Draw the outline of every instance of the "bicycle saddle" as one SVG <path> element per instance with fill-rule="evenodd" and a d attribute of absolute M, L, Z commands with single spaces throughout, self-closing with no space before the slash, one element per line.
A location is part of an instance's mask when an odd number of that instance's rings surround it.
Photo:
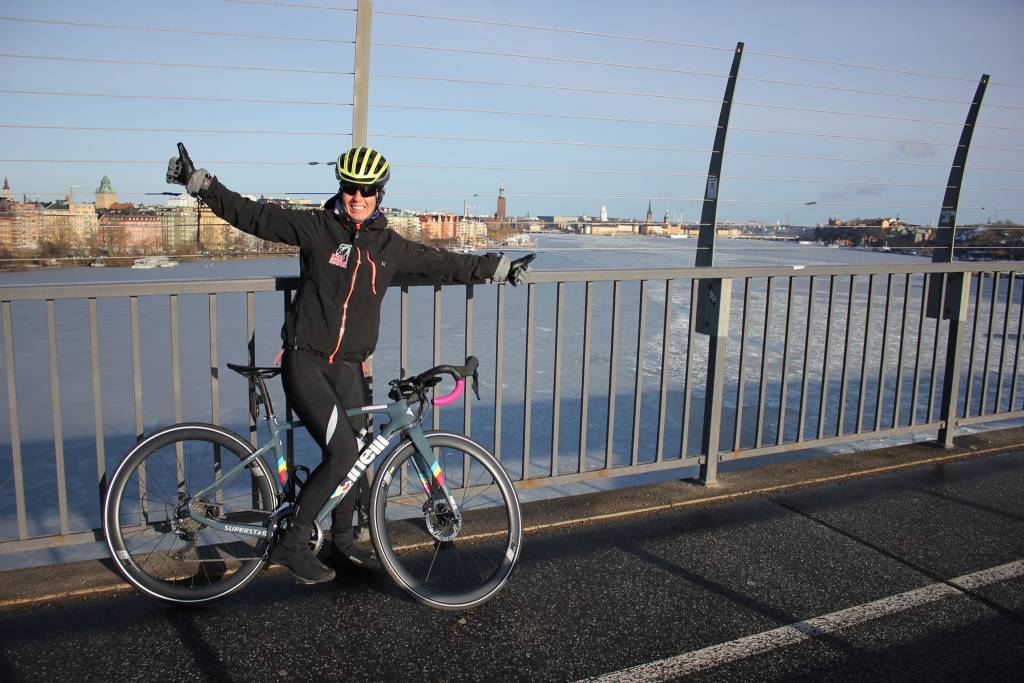
<path fill-rule="evenodd" d="M 257 377 L 264 378 L 271 378 L 277 376 L 281 371 L 281 367 L 264 367 L 241 365 L 230 363 L 226 363 L 228 368 L 242 375 L 247 378 L 252 379 Z"/>

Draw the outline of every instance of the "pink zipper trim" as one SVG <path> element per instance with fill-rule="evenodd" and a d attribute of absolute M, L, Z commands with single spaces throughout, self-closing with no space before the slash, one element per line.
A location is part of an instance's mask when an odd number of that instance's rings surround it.
<path fill-rule="evenodd" d="M 339 332 L 338 340 L 334 350 L 328 359 L 329 364 L 333 365 L 333 360 L 340 347 L 344 335 L 347 316 L 347 308 L 354 290 L 359 269 L 362 259 L 361 250 L 356 246 L 357 257 L 357 261 L 350 284 L 350 288 L 342 307 L 342 315 Z"/>
<path fill-rule="evenodd" d="M 375 296 L 377 294 L 375 285 L 376 279 L 377 269 L 376 265 L 371 256 L 369 250 L 367 250 L 367 259 L 371 265 L 372 269 L 371 282 L 371 286 L 372 292 Z"/>

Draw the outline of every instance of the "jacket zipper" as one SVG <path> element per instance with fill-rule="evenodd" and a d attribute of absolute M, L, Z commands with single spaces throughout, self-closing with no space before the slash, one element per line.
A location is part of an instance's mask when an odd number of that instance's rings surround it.
<path fill-rule="evenodd" d="M 371 290 L 373 295 L 376 296 L 376 282 L 377 268 L 368 249 L 366 255 L 367 259 L 371 266 Z"/>
<path fill-rule="evenodd" d="M 337 343 L 335 348 L 328 358 L 329 365 L 333 365 L 333 360 L 339 349 L 345 332 L 348 305 L 353 293 L 362 259 L 361 250 L 356 246 L 357 262 L 351 278 L 350 288 L 342 307 L 342 313 Z"/>

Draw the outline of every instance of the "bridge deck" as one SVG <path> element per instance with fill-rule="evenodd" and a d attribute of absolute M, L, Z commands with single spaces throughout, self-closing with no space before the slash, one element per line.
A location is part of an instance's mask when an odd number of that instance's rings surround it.
<path fill-rule="evenodd" d="M 0 674 L 7 680 L 39 679 L 58 669 L 103 678 L 130 675 L 151 679 L 238 678 L 258 676 L 389 679 L 573 680 L 611 673 L 614 680 L 671 680 L 691 671 L 708 678 L 786 676 L 946 678 L 958 671 L 976 680 L 1013 678 L 1024 653 L 1024 431 L 1018 429 L 961 438 L 953 452 L 920 445 L 723 474 L 720 487 L 710 491 L 680 481 L 533 503 L 525 509 L 530 533 L 519 570 L 506 590 L 491 604 L 464 614 L 439 613 L 409 602 L 384 576 L 343 572 L 335 583 L 314 587 L 297 586 L 284 572 L 270 572 L 233 599 L 204 609 L 176 610 L 122 589 L 97 563 L 5 572 L 0 590 Z M 65 594 L 40 602 L 40 595 Z"/>

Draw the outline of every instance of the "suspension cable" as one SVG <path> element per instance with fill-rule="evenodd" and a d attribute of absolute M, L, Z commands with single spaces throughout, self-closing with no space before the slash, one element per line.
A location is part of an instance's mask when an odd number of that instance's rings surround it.
<path fill-rule="evenodd" d="M 698 44 L 622 34 L 605 33 L 557 27 L 532 25 L 509 22 L 461 17 L 450 17 L 434 15 L 427 15 L 407 12 L 380 10 L 374 10 L 374 15 L 391 16 L 463 23 L 511 28 L 525 29 L 595 37 L 610 38 L 672 46 L 728 52 L 733 52 L 734 48 Z M 271 2 L 263 0 L 225 0 L 231 2 L 242 4 L 339 11 L 346 11 L 342 8 L 304 3 Z"/>
<path fill-rule="evenodd" d="M 261 34 L 222 32 L 201 31 L 197 30 L 159 27 L 93 23 L 5 16 L 0 16 L 0 21 L 31 23 L 38 24 L 100 29 L 196 35 L 223 38 L 248 38 L 350 45 L 354 45 L 355 40 L 343 40 L 328 38 L 322 38 L 273 34 Z"/>
<path fill-rule="evenodd" d="M 219 129 L 160 128 L 134 127 L 71 126 L 65 126 L 34 124 L 0 124 L 0 128 L 17 129 L 68 130 L 74 131 L 105 132 L 143 132 L 150 133 L 155 132 L 229 134 L 264 135 L 319 136 L 324 137 L 350 136 L 351 132 L 317 131 L 249 130 Z"/>
<path fill-rule="evenodd" d="M 582 59 L 523 53 L 503 52 L 450 47 L 400 43 L 374 43 L 377 47 L 418 50 L 525 59 L 600 66 L 688 75 L 706 76 L 722 79 L 728 78 L 728 74 L 680 69 L 676 68 Z M 901 98 L 951 104 L 972 104 L 971 101 L 949 99 L 901 93 L 848 88 L 837 86 L 744 76 L 742 80 L 778 85 L 796 86 L 843 92 Z M 989 104 L 988 107 L 996 107 L 1015 110 L 1024 110 L 1024 107 Z"/>
<path fill-rule="evenodd" d="M 734 52 L 734 47 L 728 47 L 691 43 L 634 35 L 589 31 L 559 27 L 534 25 L 476 18 L 429 15 L 407 12 L 375 10 L 375 15 L 415 18 L 438 21 L 443 21 L 561 33 L 591 37 L 608 38 L 688 48 L 710 50 L 724 52 Z M 801 56 L 751 50 L 746 50 L 746 54 L 781 59 L 906 75 L 918 77 L 951 80 L 966 82 L 976 82 L 977 78 L 923 72 L 870 65 L 859 64 Z M 225 0 L 233 3 L 255 5 L 335 11 L 355 11 L 355 8 L 345 8 L 307 3 L 287 2 L 275 2 L 267 0 Z M 1000 83 L 1000 85 L 1019 88 L 1024 86 L 1011 83 Z"/>
<path fill-rule="evenodd" d="M 70 126 L 39 124 L 0 124 L 0 128 L 121 132 L 177 132 L 249 134 L 266 134 L 327 136 L 350 135 L 331 131 L 301 131 L 245 130 L 162 128 L 81 126 Z M 372 105 L 381 108 L 404 109 L 469 113 L 484 113 L 502 115 L 515 115 L 532 116 L 646 124 L 682 127 L 713 128 L 717 126 L 710 124 L 673 122 L 564 114 L 529 112 L 505 112 L 497 110 L 477 110 L 443 107 L 429 107 L 406 105 Z M 735 131 L 779 134 L 874 142 L 928 145 L 952 147 L 959 146 L 953 143 L 878 138 L 809 132 L 763 129 L 735 128 Z M 990 149 L 1000 151 L 1024 151 L 1005 147 L 989 147 L 974 145 L 975 149 Z"/>
<path fill-rule="evenodd" d="M 379 73 L 371 73 L 371 77 L 376 78 L 401 79 L 419 81 L 430 81 L 477 85 L 490 85 L 506 87 L 514 87 L 571 92 L 642 97 L 680 101 L 706 102 L 720 105 L 721 99 L 636 91 L 616 90 L 532 83 L 528 82 L 509 82 L 490 80 L 469 79 L 435 76 L 397 74 Z"/>
<path fill-rule="evenodd" d="M 372 73 L 371 77 L 420 81 L 431 81 L 475 85 L 484 85 L 598 94 L 640 97 L 678 101 L 692 101 L 719 104 L 720 99 L 637 91 L 615 90 L 522 82 L 469 79 L 434 76 L 380 73 Z M 733 104 L 751 107 L 859 117 L 954 126 L 962 126 L 963 122 L 925 119 L 865 112 L 851 112 L 826 109 L 790 106 L 737 100 Z M 977 124 L 976 128 L 988 128 L 1020 132 L 1024 132 L 1024 128 L 1001 127 Z"/>
<path fill-rule="evenodd" d="M 162 101 L 197 101 L 254 104 L 279 104 L 317 106 L 353 106 L 350 102 L 253 98 L 124 94 L 111 93 L 0 89 L 0 93 L 18 95 L 84 97 Z M 603 94 L 657 98 L 684 101 L 719 103 L 717 99 L 639 92 L 524 83 L 477 80 L 391 74 L 371 74 L 375 77 L 400 79 L 437 81 L 484 85 L 493 85 Z M 852 112 L 751 102 L 737 101 L 733 104 L 752 107 L 858 117 L 955 126 L 962 126 L 960 122 L 945 121 L 860 112 Z M 975 127 L 1018 132 L 1024 132 L 1024 128 L 980 125 Z"/>
<path fill-rule="evenodd" d="M 14 53 L 0 53 L 0 58 L 9 58 L 68 62 L 198 69 L 257 71 L 275 73 L 298 73 L 303 74 L 353 76 L 355 71 L 346 71 L 239 65 L 224 65 L 196 64 L 131 60 L 18 54 Z M 846 92 L 903 98 L 951 104 L 971 104 L 971 102 L 880 91 L 861 90 L 816 84 L 746 77 L 745 80 L 776 84 L 815 88 Z M 507 53 L 490 53 L 452 48 L 432 47 L 421 47 L 427 49 L 478 54 L 488 54 L 502 56 L 521 56 L 525 58 L 563 61 L 672 72 L 682 74 L 708 76 L 719 78 L 726 78 L 724 74 L 655 67 L 636 66 L 606 62 L 590 62 L 565 58 L 518 55 Z M 997 108 L 1024 112 L 1024 107 L 987 103 L 986 108 Z M 384 45 L 383 46 L 416 48 L 420 46 Z"/>
<path fill-rule="evenodd" d="M 519 138 L 500 138 L 386 133 L 374 134 L 378 138 L 444 141 L 482 142 L 508 144 L 526 144 L 631 150 L 660 151 L 676 153 L 715 154 L 714 150 L 666 146 L 647 145 Z M 940 168 L 950 168 L 946 164 L 878 159 L 867 159 L 814 155 L 801 155 L 733 150 L 729 151 L 730 156 L 742 156 L 836 162 Z M 337 136 L 350 136 L 349 132 L 295 132 L 240 130 L 146 128 L 79 127 L 75 128 L 53 126 L 57 129 L 126 132 L 182 132 L 204 134 L 233 133 L 238 134 L 278 134 Z M 1000 172 L 1024 173 L 1024 168 L 993 167 L 972 165 L 970 169 Z M 6 126 L 11 127 L 29 127 L 25 126 Z M 45 128 L 37 125 L 33 128 Z"/>
<path fill-rule="evenodd" d="M 253 104 L 280 104 L 343 107 L 351 107 L 353 103 L 345 102 L 293 100 L 214 97 L 193 95 L 187 96 L 123 94 L 109 93 L 25 90 L 18 90 L 0 89 L 0 94 L 8 94 L 38 96 L 52 96 L 85 97 L 140 100 L 153 101 L 190 101 L 236 103 Z"/>
<path fill-rule="evenodd" d="M 498 138 L 385 133 L 375 133 L 375 137 L 394 139 L 403 139 L 445 141 L 482 142 L 512 144 L 528 144 L 633 150 L 660 151 L 677 153 L 716 154 L 715 150 L 662 146 L 554 140 L 546 140 L 523 138 Z M 937 168 L 949 168 L 948 164 L 904 161 L 787 154 L 730 150 L 730 156 L 743 156 L 821 161 L 833 161 L 855 163 L 909 166 Z M 1018 172 L 1024 172 L 1024 169 L 1013 169 L 980 167 L 972 165 L 971 169 Z"/>
<path fill-rule="evenodd" d="M 36 60 L 85 63 L 127 65 L 136 66 L 150 66 L 195 69 L 232 70 L 320 75 L 339 76 L 353 76 L 355 71 L 346 71 L 311 69 L 304 69 L 281 67 L 269 67 L 238 65 L 221 65 L 157 62 L 137 60 L 129 60 L 52 56 L 0 53 L 0 58 L 10 58 Z"/>

